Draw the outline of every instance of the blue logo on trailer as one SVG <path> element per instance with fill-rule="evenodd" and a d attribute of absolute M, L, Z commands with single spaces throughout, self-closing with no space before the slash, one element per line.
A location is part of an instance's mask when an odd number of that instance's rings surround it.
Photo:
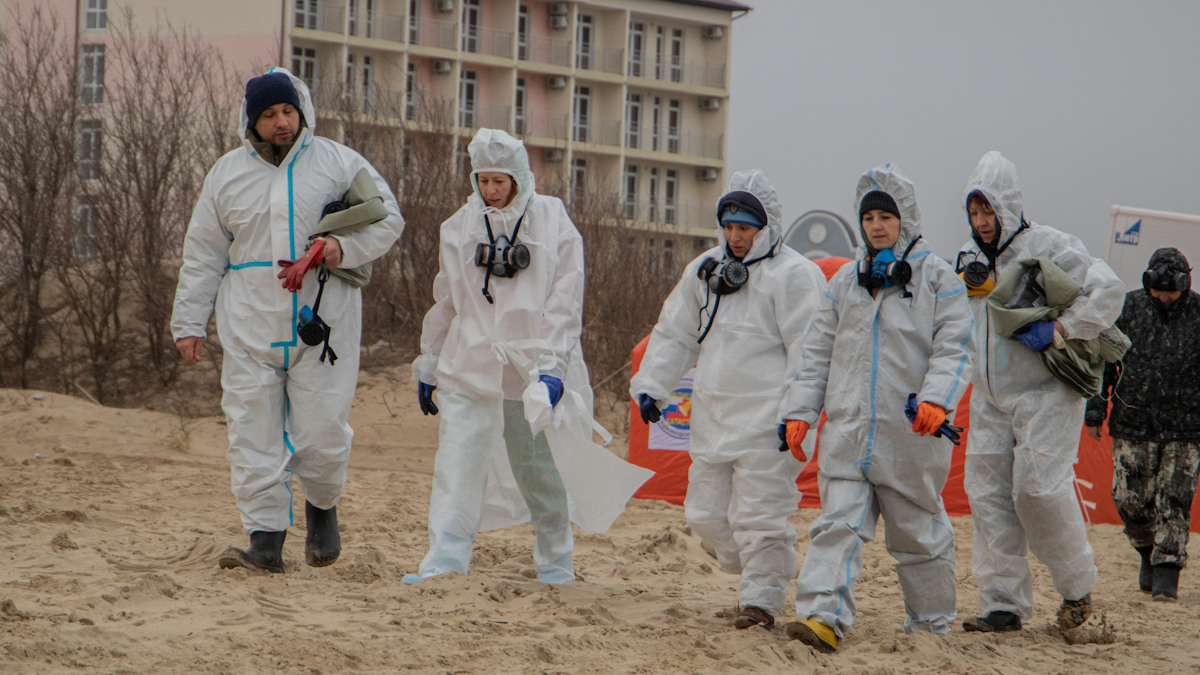
<path fill-rule="evenodd" d="M 1114 243 L 1121 244 L 1137 245 L 1139 241 L 1141 220 L 1140 218 L 1133 225 L 1123 232 L 1116 233 L 1114 237 Z"/>

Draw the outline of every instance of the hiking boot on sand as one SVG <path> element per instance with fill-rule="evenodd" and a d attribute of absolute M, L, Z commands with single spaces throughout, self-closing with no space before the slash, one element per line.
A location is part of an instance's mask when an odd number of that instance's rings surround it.
<path fill-rule="evenodd" d="M 741 608 L 737 616 L 734 621 L 734 626 L 738 629 L 744 629 L 756 625 L 760 625 L 764 628 L 769 629 L 773 627 L 774 623 L 774 619 L 771 615 L 761 608 L 756 606 L 746 606 Z"/>
<path fill-rule="evenodd" d="M 962 623 L 964 630 L 968 632 L 1002 632 L 1019 631 L 1022 627 L 1022 621 L 1017 614 L 1005 611 L 993 611 L 984 616 L 965 619 Z"/>
<path fill-rule="evenodd" d="M 305 547 L 305 558 L 308 565 L 314 567 L 321 567 L 333 564 L 338 558 L 340 554 L 340 536 L 337 523 L 336 506 L 325 509 L 319 509 L 306 500 L 305 507 L 307 532 Z"/>
<path fill-rule="evenodd" d="M 1153 566 L 1152 597 L 1153 601 L 1172 602 L 1177 600 L 1178 581 L 1181 568 L 1177 565 L 1170 563 L 1164 563 Z"/>
<path fill-rule="evenodd" d="M 1138 579 L 1138 585 L 1140 590 L 1147 593 L 1152 592 L 1153 576 L 1153 566 L 1150 559 L 1152 551 L 1152 547 L 1143 547 L 1135 549 L 1139 554 L 1141 558 Z"/>
<path fill-rule="evenodd" d="M 1077 600 L 1070 600 L 1064 599 L 1057 612 L 1057 618 L 1059 627 L 1064 630 L 1068 630 L 1076 628 L 1083 624 L 1089 617 L 1092 611 L 1090 593 Z"/>
<path fill-rule="evenodd" d="M 838 637 L 833 629 L 820 622 L 810 619 L 804 620 L 792 620 L 787 624 L 786 632 L 789 637 L 800 641 L 820 653 L 832 653 L 836 651 L 838 643 Z"/>
<path fill-rule="evenodd" d="M 271 532 L 267 531 L 255 531 L 250 534 L 251 545 L 246 551 L 235 547 L 229 547 L 219 556 L 218 563 L 220 568 L 227 569 L 242 567 L 275 573 L 283 573 L 282 548 L 286 535 L 286 531 Z"/>

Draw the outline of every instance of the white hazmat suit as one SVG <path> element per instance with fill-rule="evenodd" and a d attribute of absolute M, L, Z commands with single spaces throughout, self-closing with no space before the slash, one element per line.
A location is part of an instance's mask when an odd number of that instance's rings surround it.
<path fill-rule="evenodd" d="M 800 495 L 795 483 L 802 466 L 789 451 L 779 452 L 780 409 L 791 374 L 799 363 L 800 345 L 827 284 L 819 266 L 782 244 L 782 209 L 775 191 L 761 171 L 736 172 L 730 179 L 727 194 L 743 190 L 759 200 L 767 216 L 766 225 L 756 234 L 743 262 L 762 259 L 748 266 L 749 279 L 739 291 L 717 297 L 696 274 L 705 258 L 728 258 L 724 229 L 719 224 L 715 232 L 719 244 L 688 264 L 680 281 L 664 303 L 639 369 L 630 384 L 630 395 L 647 394 L 666 407 L 678 380 L 695 364 L 690 425 L 690 466 L 685 511 L 688 522 L 715 550 L 721 570 L 740 575 L 739 606 L 761 608 L 773 617 L 781 612 L 796 566 L 796 532 L 787 519 L 796 509 Z M 697 342 L 711 318 L 711 328 L 702 343 Z"/>
<path fill-rule="evenodd" d="M 284 531 L 293 523 L 291 477 L 296 476 L 308 502 L 320 509 L 335 507 L 344 489 L 353 433 L 348 420 L 357 381 L 361 324 L 361 292 L 339 277 L 331 276 L 325 285 L 318 315 L 331 327 L 330 342 L 338 362 L 318 362 L 324 345 L 308 346 L 297 338 L 300 308 L 313 305 L 319 287 L 314 270 L 307 275 L 299 293 L 286 291 L 277 277 L 279 260 L 299 259 L 317 228 L 325 204 L 341 199 L 359 170 L 368 170 L 384 200 L 388 218 L 349 234 L 336 236 L 343 253 L 341 268 L 357 267 L 385 254 L 402 232 L 404 223 L 388 185 L 361 155 L 329 139 L 315 136 L 316 117 L 307 85 L 282 68 L 270 71 L 287 73 L 296 90 L 304 123 L 291 149 L 277 166 L 260 157 L 249 140 L 220 158 L 208 173 L 187 230 L 172 320 L 173 338 L 203 337 L 215 303 L 217 329 L 224 355 L 222 368 L 223 408 L 228 426 L 232 485 L 246 533 Z M 243 100 L 240 119 L 242 131 L 251 126 Z"/>
<path fill-rule="evenodd" d="M 1078 600 L 1092 591 L 1098 575 L 1074 487 L 1074 468 L 1086 401 L 1050 373 L 1036 353 L 1017 340 L 998 336 L 985 293 L 969 298 L 975 316 L 973 385 L 964 481 L 974 520 L 973 574 L 978 586 L 982 612 L 1007 611 L 1027 620 L 1033 615 L 1032 576 L 1027 555 L 1030 550 L 1049 568 L 1056 589 L 1067 600 Z M 1013 163 L 994 151 L 985 154 L 969 179 L 963 195 L 964 209 L 972 192 L 982 193 L 1000 219 L 998 246 L 1010 241 L 991 266 L 990 279 L 997 280 L 1021 261 L 1044 255 L 1083 286 L 1083 292 L 1058 320 L 1068 339 L 1090 340 L 1114 323 L 1124 304 L 1123 284 L 1105 262 L 1091 257 L 1079 238 L 1023 219 L 1022 197 Z M 963 246 L 960 260 L 988 261 L 974 239 Z"/>
<path fill-rule="evenodd" d="M 890 194 L 900 213 L 900 234 L 891 251 L 912 266 L 910 282 L 878 289 L 876 297 L 858 282 L 856 264 L 846 264 L 833 276 L 805 343 L 801 368 L 790 388 L 785 419 L 805 421 L 815 428 L 823 408 L 828 418 L 820 432 L 819 483 L 822 513 L 810 527 L 811 540 L 797 581 L 796 618 L 813 619 L 833 629 L 840 638 L 853 622 L 856 609 L 853 584 L 863 565 L 863 543 L 874 540 L 877 519 L 884 516 L 886 548 L 897 561 L 896 568 L 905 602 L 905 631 L 948 632 L 956 616 L 953 530 L 940 496 L 949 472 L 953 445 L 947 438 L 918 435 L 903 412 L 909 394 L 945 408 L 949 420 L 965 389 L 970 366 L 969 343 L 972 319 L 963 285 L 950 265 L 936 256 L 920 236 L 920 215 L 911 182 L 890 163 L 868 171 L 858 182 L 854 213 L 859 213 L 863 197 L 874 190 Z"/>
<path fill-rule="evenodd" d="M 558 429 L 537 422 L 546 419 L 546 387 L 538 382 L 539 374 L 560 378 L 565 393 L 552 413 L 579 438 L 591 439 L 592 394 L 580 346 L 584 284 L 583 242 L 559 198 L 537 195 L 524 144 L 502 131 L 481 128 L 469 145 L 473 190 L 465 205 L 440 226 L 440 268 L 432 287 L 435 303 L 424 318 L 420 357 L 413 362 L 413 379 L 436 387 L 441 418 L 429 517 L 430 548 L 416 575 L 406 576 L 405 583 L 449 572 L 467 573 L 477 532 L 531 521 L 535 531 L 534 561 L 539 581 L 557 584 L 574 582 L 572 519 L 588 529 L 606 529 L 632 493 L 650 474 L 585 441 L 571 453 L 559 440 Z M 515 239 L 528 248 L 530 264 L 510 277 L 485 277 L 485 269 L 474 264 L 477 245 L 488 242 L 487 226 L 495 238 Z M 487 207 L 478 189 L 477 174 L 496 171 L 514 178 L 516 196 L 504 208 Z M 592 450 L 590 475 L 579 479 L 576 461 Z M 606 503 L 607 515 L 596 519 L 594 507 Z"/>

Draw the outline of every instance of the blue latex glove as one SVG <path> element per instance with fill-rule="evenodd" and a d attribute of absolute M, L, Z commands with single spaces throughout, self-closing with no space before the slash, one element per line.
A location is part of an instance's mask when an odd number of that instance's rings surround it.
<path fill-rule="evenodd" d="M 787 439 L 786 435 L 787 427 L 786 423 L 780 423 L 777 428 L 777 435 L 781 442 L 779 449 L 780 452 L 785 452 L 790 449 L 787 443 Z"/>
<path fill-rule="evenodd" d="M 423 414 L 428 415 L 438 415 L 438 408 L 434 402 L 432 397 L 433 393 L 436 390 L 436 386 L 427 384 L 423 382 L 419 382 L 418 389 L 418 395 L 420 408 Z"/>
<path fill-rule="evenodd" d="M 1032 350 L 1038 352 L 1042 351 L 1053 343 L 1055 320 L 1044 320 L 1030 323 L 1017 330 L 1013 335 Z"/>
<path fill-rule="evenodd" d="M 543 374 L 539 376 L 539 381 L 546 385 L 549 395 L 552 408 L 555 407 L 561 398 L 563 390 L 561 379 L 548 375 Z"/>
<path fill-rule="evenodd" d="M 637 400 L 640 410 L 641 417 L 644 423 L 648 424 L 658 422 L 661 418 L 661 411 L 658 409 L 656 400 L 645 393 L 642 393 L 637 395 Z"/>

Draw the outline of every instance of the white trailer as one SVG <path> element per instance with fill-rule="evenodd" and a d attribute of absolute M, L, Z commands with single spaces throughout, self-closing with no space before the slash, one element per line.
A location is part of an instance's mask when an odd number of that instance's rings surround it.
<path fill-rule="evenodd" d="M 1141 277 L 1154 251 L 1163 247 L 1175 247 L 1183 253 L 1194 268 L 1200 261 L 1200 216 L 1114 205 L 1111 211 L 1111 228 L 1107 261 L 1124 283 L 1127 291 L 1142 288 Z"/>

